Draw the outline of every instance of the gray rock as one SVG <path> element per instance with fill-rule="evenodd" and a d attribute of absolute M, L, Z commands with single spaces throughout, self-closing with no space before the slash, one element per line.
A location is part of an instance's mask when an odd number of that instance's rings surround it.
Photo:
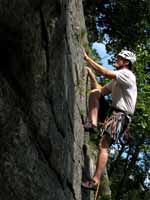
<path fill-rule="evenodd" d="M 80 110 L 84 110 L 85 104 L 85 84 L 80 84 L 81 80 L 84 81 L 83 69 L 84 65 L 81 42 L 81 33 L 85 29 L 82 6 L 82 2 L 75 0 L 42 0 L 44 1 L 34 0 L 30 1 L 24 0 L 1 0 L 0 5 L 0 91 L 0 192 L 0 200 L 79 200 L 82 198 L 81 193 L 81 185 L 83 161 L 82 154 L 82 149 L 84 133 L 81 123 Z"/>

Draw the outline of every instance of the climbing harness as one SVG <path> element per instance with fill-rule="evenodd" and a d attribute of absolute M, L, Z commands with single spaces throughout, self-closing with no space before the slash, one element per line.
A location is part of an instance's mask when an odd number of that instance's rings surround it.
<path fill-rule="evenodd" d="M 101 127 L 101 137 L 106 134 L 108 134 L 110 136 L 112 143 L 117 143 L 121 141 L 122 140 L 122 142 L 126 142 L 124 140 L 128 138 L 129 131 L 128 126 L 131 121 L 131 117 L 126 113 L 122 111 L 112 108 L 110 109 L 112 109 L 111 113 L 105 120 Z"/>

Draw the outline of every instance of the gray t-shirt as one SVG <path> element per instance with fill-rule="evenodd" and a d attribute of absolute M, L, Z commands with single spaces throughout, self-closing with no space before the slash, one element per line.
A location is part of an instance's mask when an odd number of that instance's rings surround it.
<path fill-rule="evenodd" d="M 109 83 L 104 86 L 104 95 L 111 92 L 112 94 L 112 107 L 114 107 L 120 109 L 129 113 L 132 114 L 134 113 L 137 96 L 137 91 L 136 80 L 135 76 L 132 71 L 131 71 L 127 69 L 123 69 L 115 71 L 116 75 L 116 79 L 114 79 Z"/>

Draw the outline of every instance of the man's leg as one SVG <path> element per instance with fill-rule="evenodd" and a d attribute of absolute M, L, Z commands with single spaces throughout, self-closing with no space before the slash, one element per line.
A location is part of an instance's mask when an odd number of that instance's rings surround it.
<path fill-rule="evenodd" d="M 104 135 L 101 140 L 99 147 L 99 151 L 97 163 L 95 173 L 92 179 L 93 180 L 89 180 L 82 182 L 82 187 L 86 188 L 87 189 L 96 189 L 100 184 L 100 180 L 101 176 L 103 173 L 107 163 L 108 159 L 108 151 L 110 140 L 109 136 L 105 135 Z"/>
<path fill-rule="evenodd" d="M 99 89 L 95 89 L 91 91 L 89 98 L 89 113 L 88 117 L 92 124 L 96 127 L 97 127 L 98 114 L 100 106 L 99 104 L 100 100 L 100 98 L 101 94 Z"/>
<path fill-rule="evenodd" d="M 86 67 L 86 72 L 87 70 L 88 75 L 90 78 L 91 85 L 91 89 L 99 89 L 99 90 L 103 87 L 97 82 L 96 77 L 95 75 L 89 67 Z"/>
<path fill-rule="evenodd" d="M 101 140 L 100 144 L 99 145 L 99 150 L 97 163 L 96 168 L 95 175 L 94 173 L 93 180 L 94 180 L 96 184 L 100 183 L 100 179 L 102 174 L 103 174 L 105 168 L 108 160 L 108 152 L 110 141 L 110 140 L 109 136 L 105 135 L 104 135 Z"/>

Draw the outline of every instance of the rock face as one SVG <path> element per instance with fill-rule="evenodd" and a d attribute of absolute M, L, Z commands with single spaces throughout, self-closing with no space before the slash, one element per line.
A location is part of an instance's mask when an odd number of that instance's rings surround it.
<path fill-rule="evenodd" d="M 83 163 L 82 159 L 83 131 L 81 124 L 80 112 L 85 105 L 83 97 L 84 90 L 82 82 L 84 78 L 83 75 L 83 62 L 81 43 L 84 27 L 82 4 L 81 0 L 21 0 L 1 0 L 0 3 L 0 200 L 78 200 L 82 199 L 81 190 L 82 167 Z"/>

